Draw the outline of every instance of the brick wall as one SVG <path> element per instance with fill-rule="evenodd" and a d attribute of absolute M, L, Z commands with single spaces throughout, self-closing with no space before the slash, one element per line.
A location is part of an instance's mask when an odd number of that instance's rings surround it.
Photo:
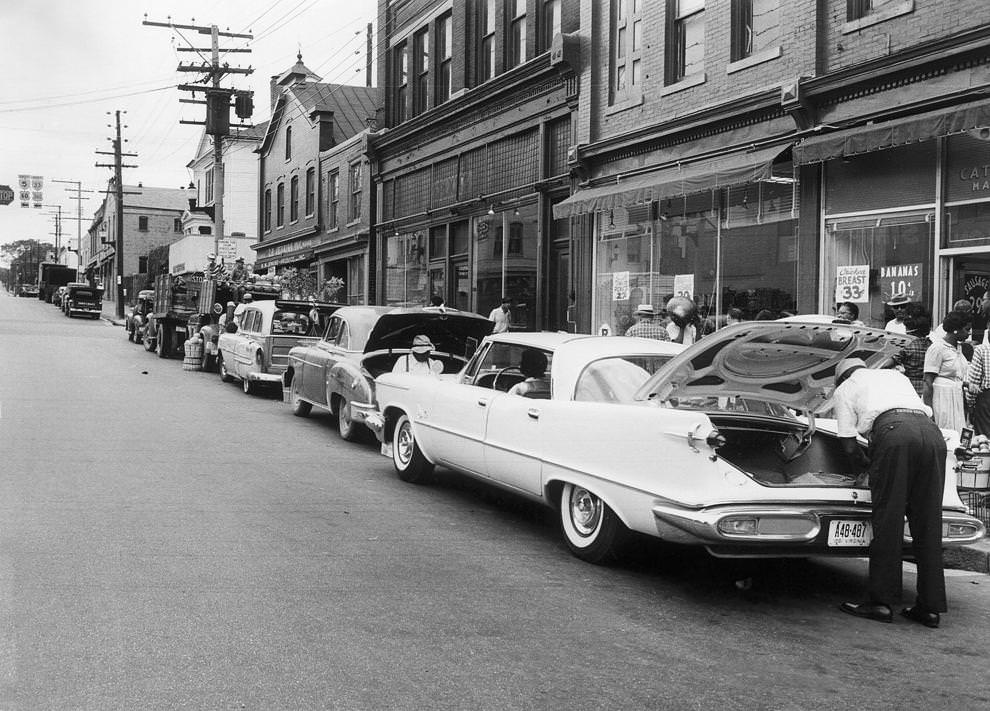
<path fill-rule="evenodd" d="M 170 244 L 183 237 L 182 233 L 174 230 L 174 221 L 182 217 L 182 212 L 178 210 L 151 209 L 127 206 L 125 200 L 124 219 L 124 255 L 123 274 L 127 275 L 139 272 L 139 258 L 148 255 L 153 248 Z M 139 229 L 139 217 L 147 217 L 148 226 L 146 230 Z"/>
<path fill-rule="evenodd" d="M 990 4 L 985 0 L 910 0 L 893 4 L 895 10 L 909 10 L 888 19 L 849 31 L 854 25 L 846 23 L 846 0 L 826 0 L 825 5 L 823 55 L 824 65 L 827 71 L 834 71 L 905 50 L 915 45 L 934 40 L 990 23 Z"/>

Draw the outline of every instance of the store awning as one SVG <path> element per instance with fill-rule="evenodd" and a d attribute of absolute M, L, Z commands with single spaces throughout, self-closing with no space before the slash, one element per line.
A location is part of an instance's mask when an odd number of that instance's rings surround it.
<path fill-rule="evenodd" d="M 982 127 L 990 127 L 990 101 L 985 100 L 903 118 L 846 129 L 823 135 L 808 137 L 794 147 L 793 155 L 795 164 L 805 164 L 825 161 L 836 158 L 866 153 L 933 139 Z"/>
<path fill-rule="evenodd" d="M 708 160 L 680 164 L 623 179 L 621 175 L 614 183 L 581 189 L 563 201 L 554 205 L 554 218 L 559 219 L 582 214 L 647 203 L 657 200 L 702 192 L 713 189 L 761 181 L 771 178 L 773 162 L 791 146 L 787 145 L 719 156 Z"/>

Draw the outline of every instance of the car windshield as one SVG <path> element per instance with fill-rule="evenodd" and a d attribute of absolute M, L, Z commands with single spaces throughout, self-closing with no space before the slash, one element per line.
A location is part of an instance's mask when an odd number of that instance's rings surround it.
<path fill-rule="evenodd" d="M 635 393 L 646 381 L 649 377 L 671 359 L 670 355 L 640 355 L 612 357 L 601 359 L 588 364 L 577 379 L 574 400 L 586 401 L 626 403 L 633 403 Z"/>

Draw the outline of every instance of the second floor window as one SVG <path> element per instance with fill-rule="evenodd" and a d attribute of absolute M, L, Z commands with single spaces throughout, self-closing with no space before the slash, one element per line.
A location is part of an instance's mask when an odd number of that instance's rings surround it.
<path fill-rule="evenodd" d="M 276 223 L 277 227 L 282 227 L 284 223 L 285 188 L 284 183 L 279 183 L 277 187 L 276 208 Z"/>
<path fill-rule="evenodd" d="M 285 132 L 285 160 L 290 160 L 292 157 L 292 126 L 287 126 Z"/>
<path fill-rule="evenodd" d="M 508 35 L 507 39 L 508 47 L 508 66 L 513 67 L 526 62 L 526 0 L 507 0 Z"/>
<path fill-rule="evenodd" d="M 181 218 L 174 218 L 173 225 L 173 231 L 177 233 L 181 233 L 182 229 Z"/>
<path fill-rule="evenodd" d="M 429 37 L 427 29 L 423 29 L 415 34 L 413 39 L 414 65 L 413 110 L 413 115 L 418 115 L 426 111 L 429 107 L 428 97 L 429 77 Z"/>
<path fill-rule="evenodd" d="M 299 215 L 298 211 L 299 201 L 299 185 L 298 176 L 292 176 L 290 183 L 290 195 L 289 199 L 290 209 L 290 223 L 298 220 Z"/>
<path fill-rule="evenodd" d="M 264 197 L 263 215 L 264 225 L 264 230 L 269 232 L 272 228 L 272 192 L 270 188 L 265 190 Z"/>
<path fill-rule="evenodd" d="M 544 52 L 549 50 L 554 36 L 561 32 L 561 0 L 542 0 L 542 12 L 540 16 L 540 41 L 539 52 Z"/>
<path fill-rule="evenodd" d="M 479 3 L 478 36 L 478 54 L 477 83 L 483 83 L 495 76 L 495 31 L 496 27 L 495 14 L 495 0 L 483 0 Z"/>
<path fill-rule="evenodd" d="M 394 119 L 394 124 L 399 124 L 405 121 L 407 116 L 408 84 L 409 79 L 408 50 L 407 42 L 403 42 L 396 47 L 394 56 L 395 70 Z"/>
<path fill-rule="evenodd" d="M 613 0 L 611 7 L 611 59 L 612 63 L 610 92 L 612 102 L 620 101 L 638 95 L 641 90 L 642 52 L 643 41 L 642 34 L 642 6 L 645 0 Z"/>
<path fill-rule="evenodd" d="M 212 166 L 207 171 L 205 175 L 205 180 L 206 184 L 205 191 L 205 203 L 208 204 L 213 202 L 214 198 L 214 170 Z"/>
<path fill-rule="evenodd" d="M 755 55 L 780 45 L 781 38 L 780 17 L 780 0 L 732 0 L 732 36 L 731 61 L 737 61 Z"/>
<path fill-rule="evenodd" d="M 672 84 L 693 75 L 702 73 L 704 68 L 705 42 L 705 0 L 668 0 L 669 13 L 666 67 L 666 84 Z"/>
<path fill-rule="evenodd" d="M 350 204 L 348 217 L 349 221 L 354 221 L 361 218 L 362 210 L 362 164 L 359 162 L 351 165 L 349 171 Z"/>
<path fill-rule="evenodd" d="M 889 6 L 900 4 L 903 0 L 847 0 L 847 21 L 852 21 L 883 11 Z"/>
<path fill-rule="evenodd" d="M 315 202 L 315 168 L 311 168 L 307 169 L 305 187 L 305 216 L 311 216 L 314 214 Z"/>
<path fill-rule="evenodd" d="M 148 231 L 149 219 L 147 216 L 138 216 L 138 229 L 141 231 Z"/>
<path fill-rule="evenodd" d="M 452 17 L 449 13 L 437 20 L 437 38 L 436 49 L 437 53 L 435 105 L 441 104 L 449 100 L 452 92 Z"/>
<path fill-rule="evenodd" d="M 336 170 L 328 174 L 327 185 L 327 229 L 338 229 L 339 196 L 339 172 Z"/>

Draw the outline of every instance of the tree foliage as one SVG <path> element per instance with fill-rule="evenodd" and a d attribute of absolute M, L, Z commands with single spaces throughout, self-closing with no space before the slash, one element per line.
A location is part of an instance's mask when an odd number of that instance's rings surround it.
<path fill-rule="evenodd" d="M 43 261 L 47 261 L 50 254 L 54 253 L 54 245 L 49 242 L 44 242 L 34 239 L 24 239 L 0 245 L 0 253 L 5 261 L 9 262 L 10 274 L 16 274 L 19 281 L 23 283 L 34 283 L 37 279 L 38 265 Z"/>

